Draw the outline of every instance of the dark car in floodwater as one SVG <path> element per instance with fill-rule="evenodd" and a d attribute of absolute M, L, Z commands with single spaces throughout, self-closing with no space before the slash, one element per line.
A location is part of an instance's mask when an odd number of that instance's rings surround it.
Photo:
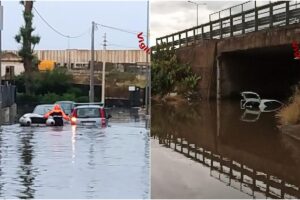
<path fill-rule="evenodd" d="M 73 110 L 75 107 L 75 102 L 73 101 L 59 101 L 55 102 L 55 104 L 59 104 L 63 110 L 66 115 L 70 115 L 73 111 Z"/>

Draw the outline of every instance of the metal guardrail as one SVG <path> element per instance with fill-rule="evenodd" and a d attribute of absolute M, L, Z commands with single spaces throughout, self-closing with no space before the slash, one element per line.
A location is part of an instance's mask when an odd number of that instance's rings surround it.
<path fill-rule="evenodd" d="M 179 48 L 183 46 L 187 46 L 198 43 L 196 41 L 207 39 L 220 39 L 257 31 L 270 28 L 277 26 L 283 26 L 300 22 L 300 3 L 296 1 L 296 2 L 285 1 L 271 2 L 266 5 L 260 6 L 258 7 L 256 1 L 250 1 L 232 7 L 212 14 L 210 16 L 210 22 L 165 36 L 156 39 L 156 44 L 159 45 L 165 43 L 174 47 L 175 48 Z M 254 8 L 246 9 L 248 3 L 254 3 Z M 218 19 L 212 20 L 212 16 L 218 14 Z M 222 16 L 222 13 L 227 11 L 229 16 Z M 237 8 L 241 9 L 236 13 L 232 12 Z"/>
<path fill-rule="evenodd" d="M 16 100 L 16 86 L 12 85 L 1 85 L 0 88 L 0 94 L 1 92 L 0 99 L 1 97 L 0 102 L 2 102 L 1 107 L 3 108 L 8 107 L 14 104 Z"/>

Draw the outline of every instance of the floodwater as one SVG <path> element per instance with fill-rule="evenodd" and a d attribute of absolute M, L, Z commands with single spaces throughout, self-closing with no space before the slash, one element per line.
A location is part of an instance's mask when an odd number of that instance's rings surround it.
<path fill-rule="evenodd" d="M 197 105 L 152 105 L 151 150 L 151 198 L 300 198 L 300 141 L 286 134 L 281 133 L 277 125 L 275 116 L 276 112 L 264 113 L 241 110 L 238 101 L 222 101 L 219 105 L 215 102 L 201 103 Z"/>
<path fill-rule="evenodd" d="M 130 111 L 123 110 L 112 113 L 110 127 L 104 128 L 75 128 L 68 124 L 63 127 L 20 127 L 18 124 L 6 126 L 2 126 L 3 130 L 0 133 L 0 198 L 46 198 L 48 199 L 57 198 L 149 198 L 150 193 L 149 176 L 150 159 L 149 150 L 150 143 L 149 138 L 149 130 L 145 130 L 145 121 L 137 115 L 133 116 Z"/>

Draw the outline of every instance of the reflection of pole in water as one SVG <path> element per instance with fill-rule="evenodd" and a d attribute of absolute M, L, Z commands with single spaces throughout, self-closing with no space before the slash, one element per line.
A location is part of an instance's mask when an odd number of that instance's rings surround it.
<path fill-rule="evenodd" d="M 71 137 L 72 145 L 72 163 L 75 163 L 75 151 L 76 137 L 76 126 L 72 126 L 72 139 Z"/>
<path fill-rule="evenodd" d="M 20 184 L 24 186 L 24 190 L 20 192 L 18 198 L 34 198 L 34 194 L 35 190 L 32 188 L 34 184 L 34 181 L 35 177 L 34 172 L 32 168 L 33 152 L 32 139 L 33 141 L 33 132 L 29 132 L 27 133 L 21 133 L 20 138 L 21 136 L 20 141 L 19 152 L 21 155 L 20 159 L 21 163 L 20 164 L 20 168 L 18 172 L 20 181 Z"/>

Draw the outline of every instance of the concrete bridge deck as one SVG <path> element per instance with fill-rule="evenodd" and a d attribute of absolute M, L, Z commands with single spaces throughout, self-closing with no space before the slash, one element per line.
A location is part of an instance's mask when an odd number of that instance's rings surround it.
<path fill-rule="evenodd" d="M 262 6 L 247 10 L 243 9 L 246 4 L 240 4 L 241 12 L 224 17 L 199 26 L 156 39 L 158 45 L 164 43 L 177 49 L 177 54 L 180 62 L 190 64 L 195 72 L 201 76 L 202 78 L 198 86 L 200 93 L 203 99 L 215 98 L 217 97 L 224 98 L 238 96 L 241 91 L 249 90 L 256 91 L 264 97 L 280 97 L 285 98 L 291 94 L 291 86 L 295 85 L 300 79 L 300 73 L 299 60 L 294 59 L 292 44 L 293 41 L 300 41 L 300 4 L 287 1 L 279 1 Z M 232 8 L 229 8 L 230 14 Z"/>

